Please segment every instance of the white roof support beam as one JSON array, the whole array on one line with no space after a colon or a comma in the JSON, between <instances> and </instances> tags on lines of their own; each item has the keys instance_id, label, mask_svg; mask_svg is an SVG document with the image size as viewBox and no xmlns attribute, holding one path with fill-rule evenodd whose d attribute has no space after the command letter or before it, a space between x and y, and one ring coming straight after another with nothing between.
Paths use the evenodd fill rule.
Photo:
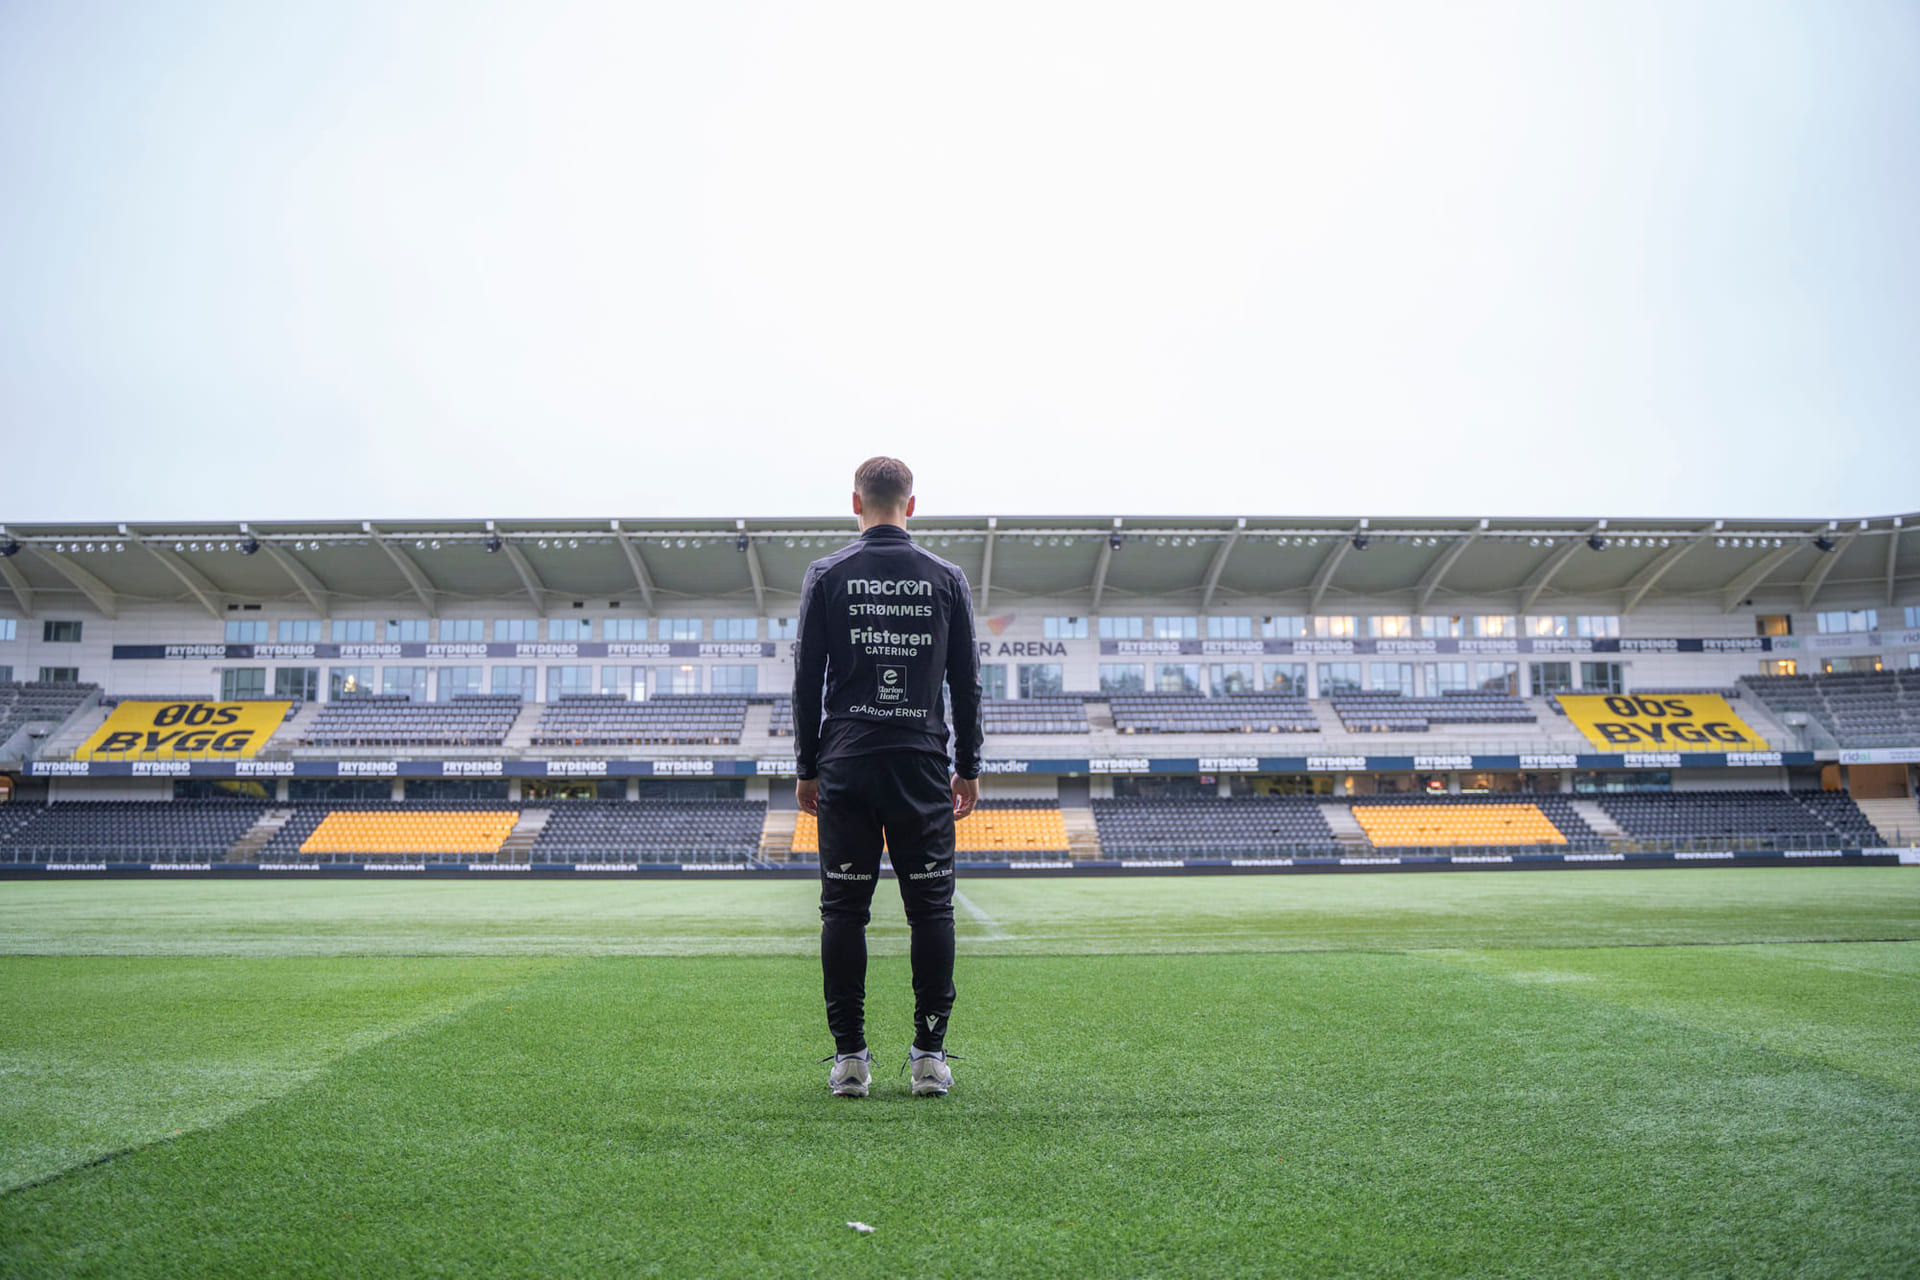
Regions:
<instances>
[{"instance_id":1,"label":"white roof support beam","mask_svg":"<svg viewBox=\"0 0 1920 1280\"><path fill-rule=\"evenodd\" d=\"M371 540L385 552L400 571L420 600L424 609L430 618L438 618L438 592L413 559L403 548L372 527L371 522L363 522L363 528Z\"/></svg>"},{"instance_id":2,"label":"white roof support beam","mask_svg":"<svg viewBox=\"0 0 1920 1280\"><path fill-rule=\"evenodd\" d=\"M1722 597L1723 613L1731 614L1757 585L1761 583L1775 568L1801 550L1805 544L1797 542L1790 542L1782 547L1774 549L1744 570L1729 582L1724 589Z\"/></svg>"},{"instance_id":3,"label":"white roof support beam","mask_svg":"<svg viewBox=\"0 0 1920 1280\"><path fill-rule=\"evenodd\" d=\"M1713 531L1714 526L1705 526L1690 538L1681 540L1665 550L1624 585L1620 611L1623 616L1631 614L1649 591L1688 553L1703 542L1705 537Z\"/></svg>"},{"instance_id":4,"label":"white roof support beam","mask_svg":"<svg viewBox=\"0 0 1920 1280\"><path fill-rule=\"evenodd\" d=\"M146 551L178 578L217 621L225 620L219 591L212 582L172 550L146 540L142 534L125 525L120 525L122 534Z\"/></svg>"},{"instance_id":5,"label":"white roof support beam","mask_svg":"<svg viewBox=\"0 0 1920 1280\"><path fill-rule=\"evenodd\" d=\"M1311 615L1317 612L1319 605L1341 562L1351 547L1353 538L1362 533L1366 527L1364 522L1337 539L1323 560L1310 583L1306 612Z\"/></svg>"},{"instance_id":6,"label":"white roof support beam","mask_svg":"<svg viewBox=\"0 0 1920 1280\"><path fill-rule=\"evenodd\" d=\"M1423 574L1416 588L1413 612L1417 615L1425 613L1432 598L1447 574L1460 557L1478 540L1490 522L1483 518L1478 529L1457 539L1453 545L1439 555Z\"/></svg>"},{"instance_id":7,"label":"white roof support beam","mask_svg":"<svg viewBox=\"0 0 1920 1280\"><path fill-rule=\"evenodd\" d=\"M0 578L4 579L18 603L23 615L29 617L34 616L34 591L23 575L13 564L11 558L0 559Z\"/></svg>"},{"instance_id":8,"label":"white roof support beam","mask_svg":"<svg viewBox=\"0 0 1920 1280\"><path fill-rule=\"evenodd\" d=\"M271 541L261 540L261 549L289 578L321 618L330 618L330 589L310 570L289 552Z\"/></svg>"},{"instance_id":9,"label":"white roof support beam","mask_svg":"<svg viewBox=\"0 0 1920 1280\"><path fill-rule=\"evenodd\" d=\"M1557 548L1523 583L1519 595L1517 612L1523 615L1528 613L1562 567L1576 555L1586 544L1587 539L1603 532L1606 524L1602 521L1571 537L1564 546Z\"/></svg>"},{"instance_id":10,"label":"white roof support beam","mask_svg":"<svg viewBox=\"0 0 1920 1280\"><path fill-rule=\"evenodd\" d=\"M23 549L29 550L76 587L102 615L110 619L117 617L118 600L115 592L104 582L89 571L63 554L55 552L42 545L23 543Z\"/></svg>"},{"instance_id":11,"label":"white roof support beam","mask_svg":"<svg viewBox=\"0 0 1920 1280\"><path fill-rule=\"evenodd\" d=\"M616 540L621 547L635 579L636 584L642 595L646 612L650 615L655 611L654 583L649 569L636 544L622 528L618 520L612 520L610 524Z\"/></svg>"},{"instance_id":12,"label":"white roof support beam","mask_svg":"<svg viewBox=\"0 0 1920 1280\"><path fill-rule=\"evenodd\" d=\"M738 537L745 540L745 555L754 593L757 616L766 616L765 594L766 588L763 567L758 553L756 540L747 535L744 529L744 521L740 521Z\"/></svg>"},{"instance_id":13,"label":"white roof support beam","mask_svg":"<svg viewBox=\"0 0 1920 1280\"><path fill-rule=\"evenodd\" d=\"M1884 605L1890 608L1894 605L1896 584L1896 558L1903 530L1903 519L1895 516L1887 537L1887 547L1885 559L1885 590Z\"/></svg>"},{"instance_id":14,"label":"white roof support beam","mask_svg":"<svg viewBox=\"0 0 1920 1280\"><path fill-rule=\"evenodd\" d=\"M1820 554L1813 567L1801 584L1801 610L1807 612L1812 612L1815 598L1837 562L1859 535L1856 529L1839 536L1832 552Z\"/></svg>"},{"instance_id":15,"label":"white roof support beam","mask_svg":"<svg viewBox=\"0 0 1920 1280\"><path fill-rule=\"evenodd\" d=\"M1210 561L1204 582L1200 612L1203 616L1209 612L1218 581L1230 555L1245 529L1246 521L1244 517L1238 519L1234 528L1216 550Z\"/></svg>"},{"instance_id":16,"label":"white roof support beam","mask_svg":"<svg viewBox=\"0 0 1920 1280\"><path fill-rule=\"evenodd\" d=\"M978 612L983 615L988 612L997 524L997 518L989 516L984 549L981 577L980 598L976 607Z\"/></svg>"},{"instance_id":17,"label":"white roof support beam","mask_svg":"<svg viewBox=\"0 0 1920 1280\"><path fill-rule=\"evenodd\" d=\"M1113 530L1101 541L1090 591L1090 614L1098 615L1109 569L1114 552L1113 539L1120 534L1122 520L1116 517L1113 521Z\"/></svg>"},{"instance_id":18,"label":"white roof support beam","mask_svg":"<svg viewBox=\"0 0 1920 1280\"><path fill-rule=\"evenodd\" d=\"M544 618L547 614L546 599L547 590L544 583L517 544L512 539L503 539L503 550L509 562L514 568L530 598L536 616Z\"/></svg>"}]
</instances>

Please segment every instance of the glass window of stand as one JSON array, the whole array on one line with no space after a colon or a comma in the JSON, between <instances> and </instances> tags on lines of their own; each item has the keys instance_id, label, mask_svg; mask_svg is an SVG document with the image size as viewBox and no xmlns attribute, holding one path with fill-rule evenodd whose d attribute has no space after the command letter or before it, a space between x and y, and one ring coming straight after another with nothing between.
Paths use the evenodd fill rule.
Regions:
<instances>
[{"instance_id":1,"label":"glass window of stand","mask_svg":"<svg viewBox=\"0 0 1920 1280\"><path fill-rule=\"evenodd\" d=\"M1580 770L1573 773L1572 782L1574 794L1616 794L1636 792L1662 792L1671 790L1671 772L1667 770Z\"/></svg>"},{"instance_id":2,"label":"glass window of stand","mask_svg":"<svg viewBox=\"0 0 1920 1280\"><path fill-rule=\"evenodd\" d=\"M1113 794L1117 798L1166 799L1183 799L1207 797L1217 795L1217 785L1210 779L1205 781L1198 775L1141 776L1121 775L1113 777Z\"/></svg>"},{"instance_id":3,"label":"glass window of stand","mask_svg":"<svg viewBox=\"0 0 1920 1280\"><path fill-rule=\"evenodd\" d=\"M1348 794L1361 796L1370 795L1412 795L1416 793L1416 776L1412 773L1351 774L1348 779ZM1441 785L1444 790L1444 778Z\"/></svg>"},{"instance_id":4,"label":"glass window of stand","mask_svg":"<svg viewBox=\"0 0 1920 1280\"><path fill-rule=\"evenodd\" d=\"M1335 777L1329 774L1318 773L1314 774L1229 774L1230 795L1237 797L1258 796L1331 796L1335 790Z\"/></svg>"},{"instance_id":5,"label":"glass window of stand","mask_svg":"<svg viewBox=\"0 0 1920 1280\"><path fill-rule=\"evenodd\" d=\"M522 800L595 800L618 801L625 799L627 782L623 779L571 780L543 779L522 779Z\"/></svg>"}]
</instances>

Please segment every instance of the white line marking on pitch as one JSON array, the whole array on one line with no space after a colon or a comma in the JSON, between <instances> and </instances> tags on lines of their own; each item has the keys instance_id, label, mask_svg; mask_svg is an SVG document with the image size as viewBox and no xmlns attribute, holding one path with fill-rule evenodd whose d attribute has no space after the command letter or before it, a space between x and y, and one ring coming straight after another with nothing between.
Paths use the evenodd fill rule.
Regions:
<instances>
[{"instance_id":1,"label":"white line marking on pitch","mask_svg":"<svg viewBox=\"0 0 1920 1280\"><path fill-rule=\"evenodd\" d=\"M989 940L1005 940L1009 937L993 918L964 895L956 889L954 899L969 915L985 929Z\"/></svg>"}]
</instances>

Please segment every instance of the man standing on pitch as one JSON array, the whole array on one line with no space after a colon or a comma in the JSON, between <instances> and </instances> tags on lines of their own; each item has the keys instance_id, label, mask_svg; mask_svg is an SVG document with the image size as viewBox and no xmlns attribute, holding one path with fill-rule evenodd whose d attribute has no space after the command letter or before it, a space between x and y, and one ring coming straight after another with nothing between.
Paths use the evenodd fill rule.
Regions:
<instances>
[{"instance_id":1,"label":"man standing on pitch","mask_svg":"<svg viewBox=\"0 0 1920 1280\"><path fill-rule=\"evenodd\" d=\"M915 507L910 469L897 459L876 456L856 469L852 506L862 531L858 541L810 565L801 592L793 708L799 807L818 819L822 882L821 947L827 1017L836 1049L828 1083L836 1096L867 1096L871 1075L864 1025L867 926L884 844L892 859L911 931L910 954L916 1009L909 1059L914 1095L944 1095L953 1084L943 1045L953 1001L955 821L976 805L982 739L979 672L970 590L962 570L918 546L904 528ZM942 682L950 690L955 754L950 774Z\"/></svg>"}]
</instances>

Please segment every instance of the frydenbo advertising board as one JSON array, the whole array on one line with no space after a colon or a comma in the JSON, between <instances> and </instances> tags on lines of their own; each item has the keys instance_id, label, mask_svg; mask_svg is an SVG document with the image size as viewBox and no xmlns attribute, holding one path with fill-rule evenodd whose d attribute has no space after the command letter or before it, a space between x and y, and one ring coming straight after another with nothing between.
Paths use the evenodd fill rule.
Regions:
<instances>
[{"instance_id":1,"label":"frydenbo advertising board","mask_svg":"<svg viewBox=\"0 0 1920 1280\"><path fill-rule=\"evenodd\" d=\"M105 758L134 760L241 759L253 757L281 723L291 703L284 701L212 702L199 701L133 701L121 703L76 753L79 759Z\"/></svg>"},{"instance_id":2,"label":"frydenbo advertising board","mask_svg":"<svg viewBox=\"0 0 1920 1280\"><path fill-rule=\"evenodd\" d=\"M1674 695L1560 695L1559 702L1589 741L1605 752L1661 751L1732 751L1767 750L1770 745L1738 717L1723 696L1700 694Z\"/></svg>"}]
</instances>

